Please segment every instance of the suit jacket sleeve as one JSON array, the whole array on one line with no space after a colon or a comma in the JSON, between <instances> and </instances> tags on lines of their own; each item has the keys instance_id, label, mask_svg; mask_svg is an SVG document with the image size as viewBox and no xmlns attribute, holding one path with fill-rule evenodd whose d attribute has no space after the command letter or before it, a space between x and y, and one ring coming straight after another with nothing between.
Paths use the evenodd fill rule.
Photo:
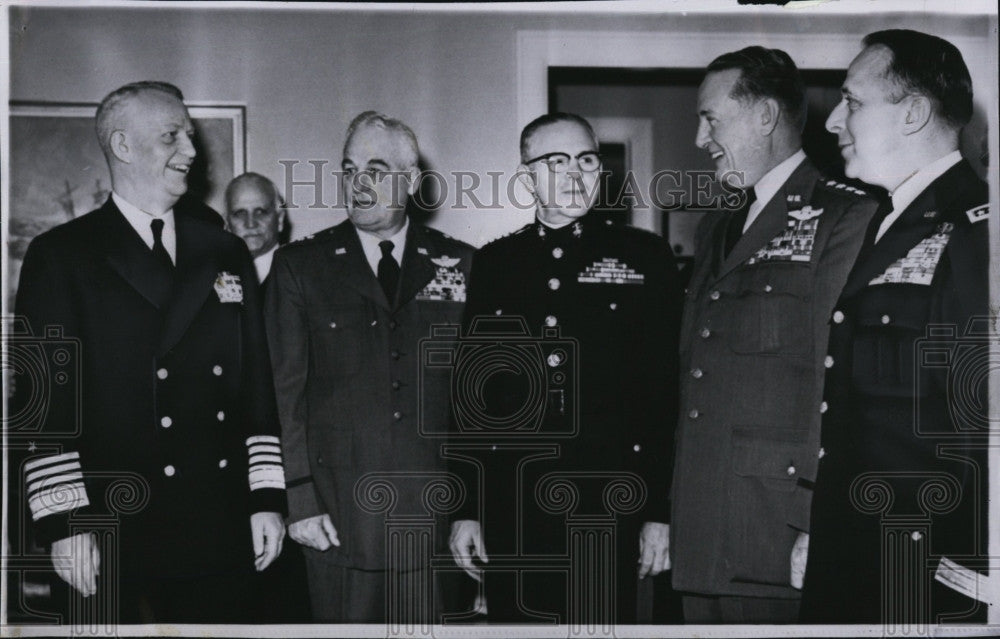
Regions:
<instances>
[{"instance_id":1,"label":"suit jacket sleeve","mask_svg":"<svg viewBox=\"0 0 1000 639\"><path fill-rule=\"evenodd\" d=\"M288 518L291 523L329 512L319 503L309 463L306 390L309 356L308 350L309 327L300 285L284 253L280 250L275 254L266 294L265 307L265 319L274 374L274 384L283 443L285 448L285 461L288 480Z\"/></svg>"},{"instance_id":2,"label":"suit jacket sleeve","mask_svg":"<svg viewBox=\"0 0 1000 639\"><path fill-rule=\"evenodd\" d=\"M23 467L25 494L38 542L46 544L69 536L69 518L75 514L85 515L92 510L91 501L101 496L88 494L87 459L81 455L79 438L80 406L69 402L50 402L41 413L41 422L23 425L37 431L40 455L28 458ZM80 357L81 353L73 292L64 271L64 263L56 259L60 252L50 236L41 236L31 243L23 261L15 307L16 313L26 321L28 348L41 347L37 353L44 353L44 341L52 338L66 342L72 347L71 357ZM15 390L10 406L12 415L23 415L34 391L41 390L44 399L46 391L33 386L52 383L44 375L44 370L28 362L20 371L16 371ZM31 373L42 373L33 381Z\"/></svg>"},{"instance_id":3,"label":"suit jacket sleeve","mask_svg":"<svg viewBox=\"0 0 1000 639\"><path fill-rule=\"evenodd\" d=\"M283 515L287 513L284 470L282 462L278 417L276 409L272 371L262 313L262 301L252 260L246 247L241 240L237 245L241 266L241 281L246 283L243 287L243 312L241 317L242 357L240 395L249 458L250 512L277 512Z\"/></svg>"}]
</instances>

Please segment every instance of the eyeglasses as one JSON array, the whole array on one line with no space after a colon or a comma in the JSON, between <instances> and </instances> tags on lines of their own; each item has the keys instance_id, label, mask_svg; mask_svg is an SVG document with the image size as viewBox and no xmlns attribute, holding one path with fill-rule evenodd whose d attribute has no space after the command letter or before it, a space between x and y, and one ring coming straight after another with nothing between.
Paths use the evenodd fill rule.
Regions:
<instances>
[{"instance_id":1,"label":"eyeglasses","mask_svg":"<svg viewBox=\"0 0 1000 639\"><path fill-rule=\"evenodd\" d=\"M569 170L571 160L573 159L570 155L560 152L554 152L545 154L525 162L525 164L531 164L537 162L542 162L546 164L550 170L556 173L563 173ZM601 158L599 153L592 151L587 151L575 156L580 171L587 172L593 172L599 170L601 163Z\"/></svg>"}]
</instances>

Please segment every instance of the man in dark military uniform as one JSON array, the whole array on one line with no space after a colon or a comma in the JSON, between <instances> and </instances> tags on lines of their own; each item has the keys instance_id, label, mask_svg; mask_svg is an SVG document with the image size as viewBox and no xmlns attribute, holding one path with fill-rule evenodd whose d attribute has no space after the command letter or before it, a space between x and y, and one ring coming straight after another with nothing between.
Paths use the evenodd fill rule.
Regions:
<instances>
[{"instance_id":1,"label":"man in dark military uniform","mask_svg":"<svg viewBox=\"0 0 1000 639\"><path fill-rule=\"evenodd\" d=\"M988 189L959 154L959 133L972 116L972 79L958 49L938 37L912 31L893 30L871 34L848 70L841 101L828 118L827 128L838 135L848 175L887 188L890 198L872 220L859 255L831 317L819 468L816 475L803 602L802 621L837 623L919 623L985 621L986 523L986 480L987 392L988 274Z\"/></svg>"},{"instance_id":2,"label":"man in dark military uniform","mask_svg":"<svg viewBox=\"0 0 1000 639\"><path fill-rule=\"evenodd\" d=\"M101 208L46 232L31 242L22 269L16 309L36 332L79 340L80 405L52 405L44 417L39 438L23 467L28 503L39 541L50 543L57 573L84 597L97 596L96 604L77 601L70 608L83 615L90 609L104 622L233 622L245 619L245 587L255 553L257 570L263 570L280 552L283 537L284 483L270 365L252 264L244 243L218 227L189 214L179 204L195 154L192 125L178 89L165 83L142 82L121 87L103 100L97 112L97 133L112 175L113 194Z\"/></svg>"},{"instance_id":3,"label":"man in dark military uniform","mask_svg":"<svg viewBox=\"0 0 1000 639\"><path fill-rule=\"evenodd\" d=\"M455 447L467 436L479 445L458 452L453 469L463 477L469 499L454 519L451 546L457 563L479 578L472 556L490 562L485 577L487 613L492 621L635 622L637 578L667 569L666 515L676 380L676 343L680 298L676 267L669 246L655 235L587 215L596 198L600 161L596 136L586 119L558 112L537 118L522 131L520 176L536 200L536 221L509 236L486 245L475 255L464 337L476 341L474 334L492 330L482 319L514 319L512 337L518 339L519 324L542 346L541 361L526 360L509 375L501 371L484 380L482 399L457 388L456 408L484 401L482 414L497 415L500 423L477 439L474 431L485 425L460 415ZM594 544L611 563L575 572L581 562L602 560L581 552L577 544ZM587 527L613 526L614 543L587 535ZM521 427L515 416L521 408L540 411L538 421ZM541 391L531 385L536 367L546 382Z\"/></svg>"},{"instance_id":4,"label":"man in dark military uniform","mask_svg":"<svg viewBox=\"0 0 1000 639\"><path fill-rule=\"evenodd\" d=\"M742 202L735 210L708 215L699 227L695 262L686 300L681 337L682 388L671 511L671 551L674 587L682 593L686 623L792 623L798 619L799 591L791 584L789 564L797 530L807 526L809 503L794 492L799 470L815 457L828 316L855 257L875 203L856 190L823 178L801 150L801 133L806 117L805 89L792 59L783 51L755 46L720 56L711 63L699 92L697 145L713 155L720 182L733 178Z\"/></svg>"},{"instance_id":5,"label":"man in dark military uniform","mask_svg":"<svg viewBox=\"0 0 1000 639\"><path fill-rule=\"evenodd\" d=\"M318 621L351 623L434 622L428 588L408 589L407 584L430 584L428 557L386 543L387 516L432 518L422 497L428 481L440 477L445 465L439 453L440 440L421 436L420 419L444 433L450 411L447 387L428 384L421 377L420 339L431 337L433 325L460 323L473 248L408 219L404 206L417 187L419 149L413 132L403 122L372 111L358 115L348 129L343 155L344 184L348 221L277 250L268 291L266 314L289 477L289 535L304 546L313 616ZM390 512L378 508L378 496L386 497ZM374 474L380 478L378 487L368 482Z\"/></svg>"}]
</instances>

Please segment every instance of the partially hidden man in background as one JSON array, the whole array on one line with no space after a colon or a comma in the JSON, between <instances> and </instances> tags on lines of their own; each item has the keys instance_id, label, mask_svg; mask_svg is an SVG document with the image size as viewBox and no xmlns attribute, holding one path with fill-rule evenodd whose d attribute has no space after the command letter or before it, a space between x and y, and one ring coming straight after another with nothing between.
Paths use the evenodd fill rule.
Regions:
<instances>
[{"instance_id":1,"label":"partially hidden man in background","mask_svg":"<svg viewBox=\"0 0 1000 639\"><path fill-rule=\"evenodd\" d=\"M987 382L982 372L988 369L988 189L959 152L960 133L973 111L971 77L959 50L945 40L915 31L889 30L867 35L862 52L852 61L842 88L843 98L828 118L827 128L838 136L847 175L887 189L889 196L869 225L858 258L831 315L820 456L808 538L808 555L801 620L813 623L888 623L983 622L986 618L986 494Z\"/></svg>"},{"instance_id":2,"label":"partially hidden man in background","mask_svg":"<svg viewBox=\"0 0 1000 639\"><path fill-rule=\"evenodd\" d=\"M246 584L253 566L262 571L281 552L285 504L284 481L270 364L254 271L245 244L179 203L195 153L192 124L177 87L160 82L140 82L121 87L103 99L97 113L97 133L111 173L113 194L101 208L38 236L30 245L23 264L16 308L37 332L53 326L80 342L81 416L74 405L50 405L35 452L24 464L27 499L38 540L49 545L57 573L83 597L98 596L96 607L113 622L232 622L248 620ZM113 534L91 532L87 525L113 521ZM72 427L79 416L80 433Z\"/></svg>"},{"instance_id":3,"label":"partially hidden man in background","mask_svg":"<svg viewBox=\"0 0 1000 639\"><path fill-rule=\"evenodd\" d=\"M667 570L667 499L675 402L677 331L681 296L672 251L658 236L588 214L596 201L601 164L598 142L590 123L575 114L555 113L538 117L521 133L519 177L532 197L538 219L511 235L486 245L475 255L463 339L523 339L516 332L525 331L546 350L540 355L545 392L530 396L532 365L490 376L481 397L455 397L456 404L483 401L485 414L516 417L523 405L538 412L537 422L500 429L495 425L459 420L455 434L457 445L474 432L483 430L463 452L455 452L453 470L463 478L468 497L452 523L451 549L457 563L475 578L484 577L488 618L494 622L635 623L639 578ZM581 528L579 536L569 530L579 526L598 531L591 536ZM596 545L581 554L577 543ZM580 574L571 564L578 567L593 559ZM488 327L509 324L502 332ZM601 559L590 553L600 547Z\"/></svg>"},{"instance_id":4,"label":"partially hidden man in background","mask_svg":"<svg viewBox=\"0 0 1000 639\"><path fill-rule=\"evenodd\" d=\"M408 219L406 204L417 188L419 151L415 134L403 122L372 111L358 115L349 126L343 151L343 183L348 221L277 250L267 291L267 321L289 477L289 536L304 545L313 616L319 622L384 623L389 618L406 622L432 622L440 597L428 598L430 557L404 552L388 557L386 516L426 516L422 492L430 477L439 477L444 469L439 453L440 440L420 436L418 409L430 423L446 424L450 409L447 387L421 386L419 341L432 335L432 326L460 322L472 252L471 247ZM395 495L391 513L377 512L363 486L373 475L385 477ZM398 607L388 611L390 600Z\"/></svg>"},{"instance_id":5,"label":"partially hidden man in background","mask_svg":"<svg viewBox=\"0 0 1000 639\"><path fill-rule=\"evenodd\" d=\"M698 229L695 262L685 304L681 337L681 397L671 507L671 549L674 588L682 592L686 623L793 623L799 616L799 592L791 583L789 560L801 519L808 520L809 506L794 489L800 472L815 462L828 317L857 252L876 203L856 190L824 178L802 151L801 138L807 107L804 86L792 59L783 51L755 46L722 55L710 63L698 94L699 127L695 143L715 160L718 180L741 196L732 211L708 214Z\"/></svg>"}]
</instances>

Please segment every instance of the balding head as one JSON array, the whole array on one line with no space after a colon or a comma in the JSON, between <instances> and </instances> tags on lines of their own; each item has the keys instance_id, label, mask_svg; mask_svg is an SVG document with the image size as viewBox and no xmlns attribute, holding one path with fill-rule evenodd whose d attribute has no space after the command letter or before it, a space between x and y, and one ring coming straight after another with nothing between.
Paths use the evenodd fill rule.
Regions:
<instances>
[{"instance_id":1,"label":"balding head","mask_svg":"<svg viewBox=\"0 0 1000 639\"><path fill-rule=\"evenodd\" d=\"M227 227L230 231L244 240L253 257L265 254L277 245L286 221L286 213L283 201L275 185L267 178L257 173L247 172L231 181L226 190L226 213Z\"/></svg>"}]
</instances>

